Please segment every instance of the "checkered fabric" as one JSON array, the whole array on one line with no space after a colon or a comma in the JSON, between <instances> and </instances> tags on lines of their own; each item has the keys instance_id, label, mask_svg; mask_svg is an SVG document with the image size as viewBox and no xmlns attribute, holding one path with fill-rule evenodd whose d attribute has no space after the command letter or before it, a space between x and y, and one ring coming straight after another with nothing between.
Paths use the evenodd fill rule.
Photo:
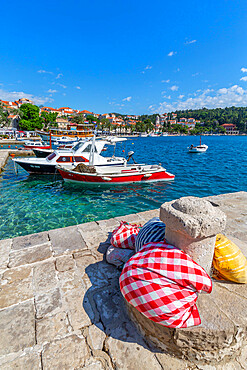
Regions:
<instances>
[{"instance_id":1,"label":"checkered fabric","mask_svg":"<svg viewBox=\"0 0 247 370\"><path fill-rule=\"evenodd\" d=\"M139 232L140 228L138 225L133 225L128 223L124 221L121 221L120 226L113 231L112 236L110 241L113 246L120 248L131 249L135 249L135 240L136 236Z\"/></svg>"},{"instance_id":2,"label":"checkered fabric","mask_svg":"<svg viewBox=\"0 0 247 370\"><path fill-rule=\"evenodd\" d=\"M168 327L177 328L184 328L201 324L199 313L196 304L198 293L203 291L210 293L212 289L212 281L203 268L196 263L186 254L173 246L160 242L146 244L141 251L133 255L130 260L126 263L120 277L120 288L122 293L126 300L145 316L155 322Z\"/></svg>"}]
</instances>

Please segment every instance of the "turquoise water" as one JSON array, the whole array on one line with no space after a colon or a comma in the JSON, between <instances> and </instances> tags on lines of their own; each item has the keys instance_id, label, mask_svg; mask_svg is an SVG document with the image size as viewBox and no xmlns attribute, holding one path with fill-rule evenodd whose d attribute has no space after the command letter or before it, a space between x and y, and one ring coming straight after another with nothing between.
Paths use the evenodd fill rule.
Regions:
<instances>
[{"instance_id":1,"label":"turquoise water","mask_svg":"<svg viewBox=\"0 0 247 370\"><path fill-rule=\"evenodd\" d=\"M0 177L0 239L12 237L97 220L158 208L162 203L183 196L205 196L238 191L247 191L247 136L243 137L218 136L203 137L203 142L209 146L207 153L197 154L187 153L187 147L192 143L199 144L199 137L176 137L141 138L129 139L125 145L120 145L115 155L122 155L130 150L135 150L135 160L140 163L161 163L170 172L176 175L175 180L169 183L161 182L140 185L138 184L104 188L85 189L77 185L65 184L61 178L52 176L31 176L19 167L18 174L15 174L13 163L10 158L4 171ZM114 149L110 146L104 155L110 155Z\"/></svg>"}]
</instances>

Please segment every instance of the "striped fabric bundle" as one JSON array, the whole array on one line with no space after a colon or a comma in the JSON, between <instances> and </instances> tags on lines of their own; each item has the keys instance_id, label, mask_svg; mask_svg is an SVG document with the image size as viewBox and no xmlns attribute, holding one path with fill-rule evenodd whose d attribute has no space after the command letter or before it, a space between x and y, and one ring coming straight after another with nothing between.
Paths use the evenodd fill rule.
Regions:
<instances>
[{"instance_id":1,"label":"striped fabric bundle","mask_svg":"<svg viewBox=\"0 0 247 370\"><path fill-rule=\"evenodd\" d=\"M212 289L212 283L210 278L201 266L196 263L186 254L173 246L162 243L150 243L145 245L141 251L133 255L130 260L126 263L120 277L120 288L122 293L126 300L145 316L155 322L168 327L177 328L184 328L200 324L201 322L198 310L196 306L197 297L199 292L203 291L210 293Z\"/></svg>"},{"instance_id":2,"label":"striped fabric bundle","mask_svg":"<svg viewBox=\"0 0 247 370\"><path fill-rule=\"evenodd\" d=\"M139 252L144 245L151 242L155 242L164 241L165 239L165 225L158 217L154 217L145 224L144 225L141 229L136 238L135 243L135 252Z\"/></svg>"}]
</instances>

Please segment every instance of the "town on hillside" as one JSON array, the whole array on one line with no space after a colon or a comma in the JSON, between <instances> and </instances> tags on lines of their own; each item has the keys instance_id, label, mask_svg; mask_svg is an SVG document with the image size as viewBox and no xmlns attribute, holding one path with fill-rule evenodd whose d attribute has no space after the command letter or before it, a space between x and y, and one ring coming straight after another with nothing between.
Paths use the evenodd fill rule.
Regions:
<instances>
[{"instance_id":1,"label":"town on hillside","mask_svg":"<svg viewBox=\"0 0 247 370\"><path fill-rule=\"evenodd\" d=\"M83 130L87 124L96 125L98 130L110 132L130 134L138 134L144 132L150 132L159 133L166 132L170 134L220 134L236 135L246 132L246 123L243 130L239 130L238 125L228 121L233 116L232 111L226 115L222 123L222 112L230 108L208 110L204 107L202 110L190 111L182 111L174 113L170 113L146 115L131 115L115 113L108 113L100 114L85 110L73 109L69 107L54 108L41 105L38 108L31 99L21 98L19 100L11 101L0 100L0 129L34 131L37 129L42 129L57 128L61 130ZM202 120L197 118L201 116L205 118ZM233 109L238 110L239 108L232 107ZM210 112L209 116L206 112Z\"/></svg>"}]
</instances>

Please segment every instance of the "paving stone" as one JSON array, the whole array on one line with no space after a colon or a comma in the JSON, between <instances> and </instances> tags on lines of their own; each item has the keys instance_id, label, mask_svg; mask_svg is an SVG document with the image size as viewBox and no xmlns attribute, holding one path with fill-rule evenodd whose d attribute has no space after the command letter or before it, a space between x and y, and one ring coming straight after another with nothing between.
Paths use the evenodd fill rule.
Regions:
<instances>
[{"instance_id":1,"label":"paving stone","mask_svg":"<svg viewBox=\"0 0 247 370\"><path fill-rule=\"evenodd\" d=\"M86 245L89 249L97 249L100 244L105 242L107 240L108 234L103 232L99 225L95 222L91 222L79 225L78 224L78 229L80 232L84 241L85 241Z\"/></svg>"},{"instance_id":2,"label":"paving stone","mask_svg":"<svg viewBox=\"0 0 247 370\"><path fill-rule=\"evenodd\" d=\"M36 317L38 319L42 318L47 315L51 313L55 314L62 306L62 300L60 292L58 288L55 289L50 291L48 291L43 294L41 294L35 295L35 299Z\"/></svg>"},{"instance_id":3,"label":"paving stone","mask_svg":"<svg viewBox=\"0 0 247 370\"><path fill-rule=\"evenodd\" d=\"M161 370L162 368L159 363L155 356L155 354L150 351L142 346L134 342L132 342L132 338L130 337L125 341L116 339L112 337L106 339L106 348L113 362L117 369L121 369L136 370L136 369L147 370L153 369L157 370Z\"/></svg>"},{"instance_id":4,"label":"paving stone","mask_svg":"<svg viewBox=\"0 0 247 370\"><path fill-rule=\"evenodd\" d=\"M48 232L40 232L42 233L38 233L24 236L17 237L13 239L12 249L14 250L18 250L35 246L47 243L49 241L48 236Z\"/></svg>"},{"instance_id":5,"label":"paving stone","mask_svg":"<svg viewBox=\"0 0 247 370\"><path fill-rule=\"evenodd\" d=\"M49 244L44 244L44 245L21 249L22 250L15 250L10 253L9 258L9 262L8 267L11 267L10 268L26 264L31 264L35 262L41 261L46 259L52 257L52 253Z\"/></svg>"},{"instance_id":6,"label":"paving stone","mask_svg":"<svg viewBox=\"0 0 247 370\"><path fill-rule=\"evenodd\" d=\"M72 330L70 326L66 312L60 312L56 314L56 315L43 318L44 319L38 320L36 322L36 332L37 342L38 344L42 344L46 342L50 342L60 337L63 337L69 334Z\"/></svg>"},{"instance_id":7,"label":"paving stone","mask_svg":"<svg viewBox=\"0 0 247 370\"><path fill-rule=\"evenodd\" d=\"M145 219L141 217L141 214L137 213L135 214L131 214L124 216L115 217L114 219L118 221L118 222L125 221L129 223L135 224L142 225L145 223Z\"/></svg>"},{"instance_id":8,"label":"paving stone","mask_svg":"<svg viewBox=\"0 0 247 370\"><path fill-rule=\"evenodd\" d=\"M0 309L29 299L33 297L32 288L32 271L31 267L23 267L21 268L15 268L6 270L2 275L0 290Z\"/></svg>"},{"instance_id":9,"label":"paving stone","mask_svg":"<svg viewBox=\"0 0 247 370\"><path fill-rule=\"evenodd\" d=\"M155 209L155 210L146 211L142 212L139 213L139 215L145 222L145 223L151 219L155 217L159 217L160 213L160 210L159 209Z\"/></svg>"},{"instance_id":10,"label":"paving stone","mask_svg":"<svg viewBox=\"0 0 247 370\"><path fill-rule=\"evenodd\" d=\"M62 256L57 258L55 263L56 269L57 270L61 272L67 271L73 269L75 267L74 260L72 256L69 256L65 255L67 256Z\"/></svg>"},{"instance_id":11,"label":"paving stone","mask_svg":"<svg viewBox=\"0 0 247 370\"><path fill-rule=\"evenodd\" d=\"M110 235L114 229L120 225L120 223L117 219L113 218L106 220L97 221L97 223L103 232L107 237L109 240Z\"/></svg>"},{"instance_id":12,"label":"paving stone","mask_svg":"<svg viewBox=\"0 0 247 370\"><path fill-rule=\"evenodd\" d=\"M74 369L84 366L85 361L89 356L89 352L84 338L81 338L75 335L70 336L45 345L42 354L42 358L43 368L46 369L58 370L65 369L67 370Z\"/></svg>"},{"instance_id":13,"label":"paving stone","mask_svg":"<svg viewBox=\"0 0 247 370\"><path fill-rule=\"evenodd\" d=\"M130 321L126 313L124 303L122 296L117 287L118 286L112 287L114 286L109 286L100 291L96 291L93 295L94 301L100 316L101 321L105 328L105 332L107 335L111 333L113 329L120 326L123 321Z\"/></svg>"},{"instance_id":14,"label":"paving stone","mask_svg":"<svg viewBox=\"0 0 247 370\"><path fill-rule=\"evenodd\" d=\"M29 370L41 370L42 366L41 365L41 359L40 354L36 353L26 353L28 354L23 354L10 361L6 362L2 364L0 362L0 366L1 370L10 370L15 369L24 370L22 369Z\"/></svg>"},{"instance_id":15,"label":"paving stone","mask_svg":"<svg viewBox=\"0 0 247 370\"><path fill-rule=\"evenodd\" d=\"M9 258L9 253L11 248L12 240L13 239L5 239L0 241L0 273L7 268L7 266Z\"/></svg>"},{"instance_id":16,"label":"paving stone","mask_svg":"<svg viewBox=\"0 0 247 370\"><path fill-rule=\"evenodd\" d=\"M5 355L9 353L16 352L25 348L30 347L35 345L35 318L34 305L32 300L4 309L0 311L0 356Z\"/></svg>"},{"instance_id":17,"label":"paving stone","mask_svg":"<svg viewBox=\"0 0 247 370\"><path fill-rule=\"evenodd\" d=\"M87 342L91 349L94 350L102 350L103 348L103 344L106 337L106 335L104 332L103 324L99 323L96 325L98 326L94 325L89 326L88 331Z\"/></svg>"},{"instance_id":18,"label":"paving stone","mask_svg":"<svg viewBox=\"0 0 247 370\"><path fill-rule=\"evenodd\" d=\"M69 320L69 321L71 325L75 331L83 328L92 324L90 317L92 317L93 313L91 308L89 304L89 302L85 302L85 290L81 288L77 289L74 289L69 291L64 295L64 299L66 303Z\"/></svg>"},{"instance_id":19,"label":"paving stone","mask_svg":"<svg viewBox=\"0 0 247 370\"><path fill-rule=\"evenodd\" d=\"M156 358L157 358L159 363L162 367L162 369L169 370L183 370L187 369L189 370L193 368L194 367L193 364L188 362L183 359L178 359L180 358L173 357L165 353L161 353L157 352L156 354Z\"/></svg>"},{"instance_id":20,"label":"paving stone","mask_svg":"<svg viewBox=\"0 0 247 370\"><path fill-rule=\"evenodd\" d=\"M46 261L48 262L41 263L34 267L33 272L33 289L36 294L45 292L57 287L58 283L58 278L57 280L56 274L55 265L53 261Z\"/></svg>"},{"instance_id":21,"label":"paving stone","mask_svg":"<svg viewBox=\"0 0 247 370\"><path fill-rule=\"evenodd\" d=\"M84 367L82 368L85 370L104 370L105 368L102 363L102 362L93 358L92 358L88 360L87 361Z\"/></svg>"},{"instance_id":22,"label":"paving stone","mask_svg":"<svg viewBox=\"0 0 247 370\"><path fill-rule=\"evenodd\" d=\"M77 268L78 268L82 276L84 275L85 271L86 268L92 264L96 263L96 259L91 252L91 251L86 250L84 251L80 251L73 254Z\"/></svg>"},{"instance_id":23,"label":"paving stone","mask_svg":"<svg viewBox=\"0 0 247 370\"><path fill-rule=\"evenodd\" d=\"M78 232L77 226L70 226L72 227L68 227L49 231L49 236L52 244L52 248L54 252L55 256L61 255L66 252L74 251L86 248L86 245L79 231Z\"/></svg>"}]
</instances>

